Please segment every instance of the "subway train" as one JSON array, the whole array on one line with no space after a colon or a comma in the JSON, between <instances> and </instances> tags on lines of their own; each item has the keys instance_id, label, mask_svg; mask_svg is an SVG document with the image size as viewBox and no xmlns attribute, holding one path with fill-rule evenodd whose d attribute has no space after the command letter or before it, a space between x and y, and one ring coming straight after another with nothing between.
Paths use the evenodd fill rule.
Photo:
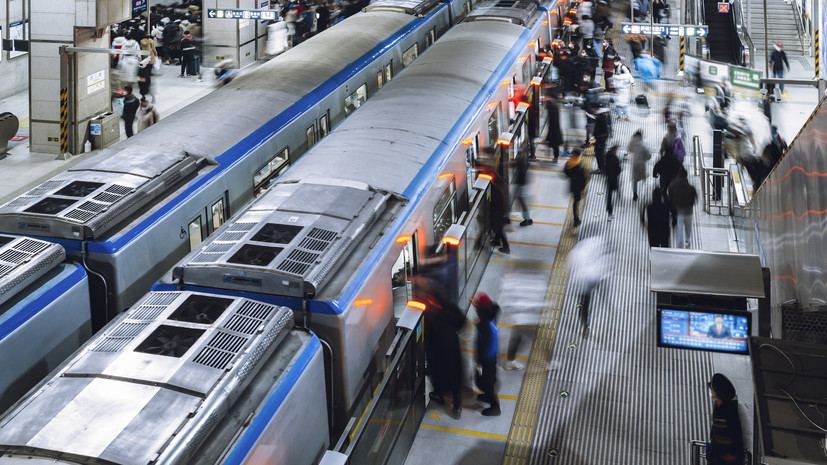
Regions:
<instances>
[{"instance_id":1,"label":"subway train","mask_svg":"<svg viewBox=\"0 0 827 465\"><path fill-rule=\"evenodd\" d=\"M25 237L18 237L0 234L0 355L0 411L4 411L23 395L39 380L45 377L92 335L89 310L88 278L84 269L76 263L65 261L66 253L62 246L46 241Z\"/></svg>"},{"instance_id":2,"label":"subway train","mask_svg":"<svg viewBox=\"0 0 827 465\"><path fill-rule=\"evenodd\" d=\"M325 31L125 141L108 148L26 192L0 208L0 232L52 240L64 246L69 257L82 263L89 273L94 330L138 300L164 272L195 247L342 120L444 33L454 20L471 9L471 0L442 3L435 1L378 0L362 12Z\"/></svg>"},{"instance_id":3,"label":"subway train","mask_svg":"<svg viewBox=\"0 0 827 465\"><path fill-rule=\"evenodd\" d=\"M275 180L264 192L174 266L145 297L92 338L61 369L30 392L0 419L0 464L39 459L68 464L223 463L401 463L424 412L424 356L422 314L428 304L419 300L416 276L435 259L447 264L445 277L458 301L466 301L478 284L491 253L487 245L492 169L507 177L509 161L525 140L527 106L538 103L551 60L538 55L553 33L549 5L524 0L484 2L424 54ZM283 354L264 315L278 312L297 325L289 334L306 339L307 345ZM266 369L272 358L305 357L282 371Z\"/></svg>"}]
</instances>

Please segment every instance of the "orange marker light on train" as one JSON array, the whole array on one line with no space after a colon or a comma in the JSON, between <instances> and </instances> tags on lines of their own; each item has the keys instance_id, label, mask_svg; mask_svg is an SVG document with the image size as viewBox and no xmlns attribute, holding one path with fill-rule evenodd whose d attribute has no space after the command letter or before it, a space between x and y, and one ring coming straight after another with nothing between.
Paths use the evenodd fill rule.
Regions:
<instances>
[{"instance_id":1,"label":"orange marker light on train","mask_svg":"<svg viewBox=\"0 0 827 465\"><path fill-rule=\"evenodd\" d=\"M511 141L510 141L506 139L498 139L497 142L498 145L508 146L511 145Z\"/></svg>"},{"instance_id":2,"label":"orange marker light on train","mask_svg":"<svg viewBox=\"0 0 827 465\"><path fill-rule=\"evenodd\" d=\"M455 246L459 245L460 244L460 240L456 238L450 237L443 237L442 242L444 244Z\"/></svg>"},{"instance_id":3,"label":"orange marker light on train","mask_svg":"<svg viewBox=\"0 0 827 465\"><path fill-rule=\"evenodd\" d=\"M542 81L540 78L535 78L537 77L533 78L532 79L530 82L531 85L537 86L541 85Z\"/></svg>"},{"instance_id":4,"label":"orange marker light on train","mask_svg":"<svg viewBox=\"0 0 827 465\"><path fill-rule=\"evenodd\" d=\"M416 301L408 301L407 304L408 307L415 308L423 311L426 309L426 305L424 303Z\"/></svg>"},{"instance_id":5,"label":"orange marker light on train","mask_svg":"<svg viewBox=\"0 0 827 465\"><path fill-rule=\"evenodd\" d=\"M395 242L398 243L406 243L410 241L412 237L413 236L407 235L409 236L400 236L396 238Z\"/></svg>"},{"instance_id":6,"label":"orange marker light on train","mask_svg":"<svg viewBox=\"0 0 827 465\"><path fill-rule=\"evenodd\" d=\"M444 173L440 175L439 174L438 179L442 179L446 178L453 177L453 174L451 173Z\"/></svg>"},{"instance_id":7,"label":"orange marker light on train","mask_svg":"<svg viewBox=\"0 0 827 465\"><path fill-rule=\"evenodd\" d=\"M490 181L494 180L493 179L493 176L489 174L481 173L477 176L480 178L486 179Z\"/></svg>"},{"instance_id":8,"label":"orange marker light on train","mask_svg":"<svg viewBox=\"0 0 827 465\"><path fill-rule=\"evenodd\" d=\"M521 111L528 110L526 109L530 106L528 103L524 102L520 102L517 106L517 111Z\"/></svg>"},{"instance_id":9,"label":"orange marker light on train","mask_svg":"<svg viewBox=\"0 0 827 465\"><path fill-rule=\"evenodd\" d=\"M353 306L363 306L371 304L373 300L369 298L365 298L367 299L358 299L354 301Z\"/></svg>"},{"instance_id":10,"label":"orange marker light on train","mask_svg":"<svg viewBox=\"0 0 827 465\"><path fill-rule=\"evenodd\" d=\"M533 47L537 44L535 43L537 42L533 41L527 44L529 47Z\"/></svg>"},{"instance_id":11,"label":"orange marker light on train","mask_svg":"<svg viewBox=\"0 0 827 465\"><path fill-rule=\"evenodd\" d=\"M501 83L501 85L506 86L504 85L508 85L512 82L508 80L503 80Z\"/></svg>"},{"instance_id":12,"label":"orange marker light on train","mask_svg":"<svg viewBox=\"0 0 827 465\"><path fill-rule=\"evenodd\" d=\"M473 143L473 139L465 139L461 141L461 144L465 145L469 145Z\"/></svg>"},{"instance_id":13,"label":"orange marker light on train","mask_svg":"<svg viewBox=\"0 0 827 465\"><path fill-rule=\"evenodd\" d=\"M542 24L548 24L548 20L544 20L543 19Z\"/></svg>"}]
</instances>

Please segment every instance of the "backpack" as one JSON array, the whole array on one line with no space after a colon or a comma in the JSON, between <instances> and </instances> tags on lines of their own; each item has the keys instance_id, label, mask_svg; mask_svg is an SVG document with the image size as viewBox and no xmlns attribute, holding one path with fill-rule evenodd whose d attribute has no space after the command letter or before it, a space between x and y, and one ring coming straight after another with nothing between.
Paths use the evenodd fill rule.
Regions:
<instances>
[{"instance_id":1,"label":"backpack","mask_svg":"<svg viewBox=\"0 0 827 465\"><path fill-rule=\"evenodd\" d=\"M685 147L680 136L677 136L674 143L673 152L676 158L682 163L683 163L686 153Z\"/></svg>"}]
</instances>

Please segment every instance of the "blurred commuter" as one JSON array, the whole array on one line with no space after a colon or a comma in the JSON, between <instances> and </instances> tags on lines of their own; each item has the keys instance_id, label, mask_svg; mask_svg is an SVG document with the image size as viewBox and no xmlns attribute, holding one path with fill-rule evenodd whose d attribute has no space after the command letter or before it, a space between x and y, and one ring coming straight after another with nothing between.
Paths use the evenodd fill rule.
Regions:
<instances>
[{"instance_id":1,"label":"blurred commuter","mask_svg":"<svg viewBox=\"0 0 827 465\"><path fill-rule=\"evenodd\" d=\"M509 334L506 358L502 366L506 370L524 370L524 365L515 359L523 340L528 340L536 329L544 304L544 295L536 291L545 287L548 283L544 277L532 271L531 265L541 265L536 257L518 258L510 265L506 269L500 282L500 300L503 311L501 321L509 325Z\"/></svg>"},{"instance_id":2,"label":"blurred commuter","mask_svg":"<svg viewBox=\"0 0 827 465\"><path fill-rule=\"evenodd\" d=\"M573 205L572 209L573 215L573 226L577 227L581 224L581 220L579 216L579 204L586 185L586 177L585 172L581 164L581 149L575 148L572 152L572 157L565 163L564 173L569 179L571 192L573 197Z\"/></svg>"},{"instance_id":3,"label":"blurred commuter","mask_svg":"<svg viewBox=\"0 0 827 465\"><path fill-rule=\"evenodd\" d=\"M453 397L451 416L457 420L461 415L462 409L461 387L462 383L462 362L459 341L458 332L465 323L465 316L458 306L447 299L439 292L435 283L424 280L420 288L426 288L425 302L424 325L428 329L426 333L425 345L427 368L432 381L433 389L428 398L441 405L445 404L444 394L451 393Z\"/></svg>"},{"instance_id":4,"label":"blurred commuter","mask_svg":"<svg viewBox=\"0 0 827 465\"><path fill-rule=\"evenodd\" d=\"M161 21L156 24L152 29L151 34L155 41L155 47L158 54L158 58L162 60L167 60L167 54L166 49L164 45L163 38L163 34L164 26L170 21L168 17L164 17Z\"/></svg>"},{"instance_id":5,"label":"blurred commuter","mask_svg":"<svg viewBox=\"0 0 827 465\"><path fill-rule=\"evenodd\" d=\"M330 21L330 11L326 1L318 5L315 10L316 18L316 32L318 33L323 31L329 27Z\"/></svg>"},{"instance_id":6,"label":"blurred commuter","mask_svg":"<svg viewBox=\"0 0 827 465\"><path fill-rule=\"evenodd\" d=\"M526 199L527 195L529 171L529 160L527 154L520 152L515 160L511 163L515 164L514 177L514 183L516 187L515 195L521 209L523 218L519 226L525 226L532 225L533 223Z\"/></svg>"},{"instance_id":7,"label":"blurred commuter","mask_svg":"<svg viewBox=\"0 0 827 465\"><path fill-rule=\"evenodd\" d=\"M644 144L641 131L637 130L633 135L627 147L627 153L631 153L632 177L632 181L633 201L637 201L639 197L638 194L638 182L642 181L646 182L647 174L646 165L651 158L651 154Z\"/></svg>"},{"instance_id":8,"label":"blurred commuter","mask_svg":"<svg viewBox=\"0 0 827 465\"><path fill-rule=\"evenodd\" d=\"M662 140L660 151L660 158L653 167L653 178L659 178L661 190L666 199L668 195L667 189L675 177L678 171L682 166L680 162L675 155L674 147L677 136L677 128L674 121L670 121L667 127L667 133Z\"/></svg>"},{"instance_id":9,"label":"blurred commuter","mask_svg":"<svg viewBox=\"0 0 827 465\"><path fill-rule=\"evenodd\" d=\"M612 85L615 90L616 95L615 99L616 115L617 119L624 119L629 120L629 106L631 98L631 88L634 82L634 79L629 69L621 60L620 56L615 56L613 61L614 67L614 72L612 80Z\"/></svg>"},{"instance_id":10,"label":"blurred commuter","mask_svg":"<svg viewBox=\"0 0 827 465\"><path fill-rule=\"evenodd\" d=\"M140 49L146 51L150 52L149 56L151 66L154 66L156 61L159 59L154 38L150 35L146 35L139 41Z\"/></svg>"},{"instance_id":11,"label":"blurred commuter","mask_svg":"<svg viewBox=\"0 0 827 465\"><path fill-rule=\"evenodd\" d=\"M729 379L721 373L715 373L707 386L714 404L710 432L710 441L707 445L706 455L708 465L739 465L744 463L743 439L735 388Z\"/></svg>"},{"instance_id":12,"label":"blurred commuter","mask_svg":"<svg viewBox=\"0 0 827 465\"><path fill-rule=\"evenodd\" d=\"M639 79L646 84L647 90L654 90L657 80L660 79L661 73L662 63L651 56L651 54L647 51L642 51L638 57L634 61L634 66L638 73Z\"/></svg>"},{"instance_id":13,"label":"blurred commuter","mask_svg":"<svg viewBox=\"0 0 827 465\"><path fill-rule=\"evenodd\" d=\"M613 86L612 79L614 72L614 55L607 52L606 47L606 43L604 40L604 48L602 61L601 65L603 78L603 85L607 92L614 92L615 90Z\"/></svg>"},{"instance_id":14,"label":"blurred commuter","mask_svg":"<svg viewBox=\"0 0 827 465\"><path fill-rule=\"evenodd\" d=\"M476 397L480 401L491 405L480 413L484 416L499 416L501 412L496 390L497 374L497 357L499 350L498 339L497 318L501 308L485 293L478 291L471 300L472 304L476 307L478 318L476 344L476 361L480 371L476 373L476 386L483 392Z\"/></svg>"},{"instance_id":15,"label":"blurred commuter","mask_svg":"<svg viewBox=\"0 0 827 465\"><path fill-rule=\"evenodd\" d=\"M692 229L692 219L694 207L697 200L697 190L688 182L687 175L687 171L681 166L680 166L675 178L669 186L668 191L668 196L670 200L671 206L676 215L677 227L676 241L678 247L689 248Z\"/></svg>"},{"instance_id":16,"label":"blurred commuter","mask_svg":"<svg viewBox=\"0 0 827 465\"><path fill-rule=\"evenodd\" d=\"M169 22L164 26L163 33L164 47L166 51L166 58L164 64L179 64L181 53L181 41L183 36L179 26L180 22L178 19L173 22Z\"/></svg>"},{"instance_id":17,"label":"blurred commuter","mask_svg":"<svg viewBox=\"0 0 827 465\"><path fill-rule=\"evenodd\" d=\"M138 114L138 132L139 132L151 126L159 121L160 117L154 106L148 98L142 98L140 102L140 108Z\"/></svg>"},{"instance_id":18,"label":"blurred commuter","mask_svg":"<svg viewBox=\"0 0 827 465\"><path fill-rule=\"evenodd\" d=\"M594 155L598 166L597 173L605 173L607 168L606 163L606 148L607 142L611 135L611 116L608 108L600 107L596 102L592 106L592 112L595 118L594 129L595 144Z\"/></svg>"},{"instance_id":19,"label":"blurred commuter","mask_svg":"<svg viewBox=\"0 0 827 465\"><path fill-rule=\"evenodd\" d=\"M641 223L647 230L649 243L650 247L669 247L670 231L670 214L669 209L663 202L663 196L659 187L655 187L652 192L652 196L650 204L642 208L641 213Z\"/></svg>"},{"instance_id":20,"label":"blurred commuter","mask_svg":"<svg viewBox=\"0 0 827 465\"><path fill-rule=\"evenodd\" d=\"M510 248L505 231L505 225L510 223L509 213L510 209L510 202L508 202L508 187L495 168L492 167L486 172L492 176L491 187L491 226L493 234L492 243L502 254L510 254Z\"/></svg>"},{"instance_id":21,"label":"blurred commuter","mask_svg":"<svg viewBox=\"0 0 827 465\"><path fill-rule=\"evenodd\" d=\"M540 116L539 102L529 105L526 114L527 118L526 121L527 135L529 150L529 154L528 159L532 161L536 160L535 145L535 140L538 136L539 122Z\"/></svg>"},{"instance_id":22,"label":"blurred commuter","mask_svg":"<svg viewBox=\"0 0 827 465\"><path fill-rule=\"evenodd\" d=\"M605 157L606 175L606 207L608 215L608 221L612 221L614 217L613 212L613 203L614 193L618 191L619 179L621 171L621 167L619 159L617 155L618 146L615 145L608 150Z\"/></svg>"},{"instance_id":23,"label":"blurred commuter","mask_svg":"<svg viewBox=\"0 0 827 465\"><path fill-rule=\"evenodd\" d=\"M780 42L775 42L773 51L770 56L771 70L773 78L784 79L785 69L789 71L790 66L786 54L783 49L783 44ZM784 84L782 83L778 85L780 90L783 94L784 88Z\"/></svg>"},{"instance_id":24,"label":"blurred commuter","mask_svg":"<svg viewBox=\"0 0 827 465\"><path fill-rule=\"evenodd\" d=\"M563 134L560 125L560 108L554 93L553 91L546 101L546 107L548 126L548 130L546 139L546 143L553 152L554 154L552 162L557 164L560 153L560 146L564 144Z\"/></svg>"},{"instance_id":25,"label":"blurred commuter","mask_svg":"<svg viewBox=\"0 0 827 465\"><path fill-rule=\"evenodd\" d=\"M153 66L150 57L146 57L140 62L137 74L137 81L139 89L139 92L143 98L150 94Z\"/></svg>"},{"instance_id":26,"label":"blurred commuter","mask_svg":"<svg viewBox=\"0 0 827 465\"><path fill-rule=\"evenodd\" d=\"M126 40L122 32L118 31L113 33L114 36L112 40L111 48L118 50L122 48L123 44ZM112 56L111 65L112 68L118 68L121 54L116 54Z\"/></svg>"},{"instance_id":27,"label":"blurred commuter","mask_svg":"<svg viewBox=\"0 0 827 465\"><path fill-rule=\"evenodd\" d=\"M582 19L580 28L581 36L581 50L594 47L594 42L595 24L589 15L585 15Z\"/></svg>"},{"instance_id":28,"label":"blurred commuter","mask_svg":"<svg viewBox=\"0 0 827 465\"><path fill-rule=\"evenodd\" d=\"M140 106L140 102L133 94L133 87L128 85L124 89L124 96L122 118L124 119L125 131L127 138L132 137L134 130L134 121L138 110Z\"/></svg>"},{"instance_id":29,"label":"blurred commuter","mask_svg":"<svg viewBox=\"0 0 827 465\"><path fill-rule=\"evenodd\" d=\"M568 254L568 262L571 278L579 293L579 302L577 306L581 322L583 338L589 335L590 328L589 318L590 304L593 291L608 273L608 245L605 239L599 236L594 236L578 241Z\"/></svg>"}]
</instances>

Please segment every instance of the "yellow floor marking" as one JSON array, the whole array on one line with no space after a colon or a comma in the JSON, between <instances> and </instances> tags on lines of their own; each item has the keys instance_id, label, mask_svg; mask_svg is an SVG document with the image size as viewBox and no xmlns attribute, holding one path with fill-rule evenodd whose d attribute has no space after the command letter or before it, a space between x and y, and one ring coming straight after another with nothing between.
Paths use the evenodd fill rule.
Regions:
<instances>
[{"instance_id":1,"label":"yellow floor marking","mask_svg":"<svg viewBox=\"0 0 827 465\"><path fill-rule=\"evenodd\" d=\"M510 241L510 244L516 244L533 246L557 248L558 247L557 245L549 244L544 244L532 243L524 242Z\"/></svg>"},{"instance_id":2,"label":"yellow floor marking","mask_svg":"<svg viewBox=\"0 0 827 465\"><path fill-rule=\"evenodd\" d=\"M517 396L498 394L497 397L501 399L508 400L517 400L519 396ZM477 390L466 389L475 395L482 394L482 392Z\"/></svg>"},{"instance_id":3,"label":"yellow floor marking","mask_svg":"<svg viewBox=\"0 0 827 465\"><path fill-rule=\"evenodd\" d=\"M515 262L499 260L489 260L490 263L495 263L513 265L528 266L535 267L552 268L554 265L539 264L529 263Z\"/></svg>"},{"instance_id":4,"label":"yellow floor marking","mask_svg":"<svg viewBox=\"0 0 827 465\"><path fill-rule=\"evenodd\" d=\"M570 208L568 207L555 206L539 205L528 205L529 207L536 208L547 208L552 209L567 210Z\"/></svg>"},{"instance_id":5,"label":"yellow floor marking","mask_svg":"<svg viewBox=\"0 0 827 465\"><path fill-rule=\"evenodd\" d=\"M553 226L557 226L561 227L565 225L561 223L552 223L535 221L532 223L534 224L549 225Z\"/></svg>"},{"instance_id":6,"label":"yellow floor marking","mask_svg":"<svg viewBox=\"0 0 827 465\"><path fill-rule=\"evenodd\" d=\"M566 267L567 254L577 239L576 234L563 232L553 264L544 266L552 268L543 309L525 369L525 373L507 442L502 464L521 465L527 463L534 435L534 429L547 377L546 365L552 348L560 318L568 275ZM594 160L590 157L582 162L585 170L589 172ZM570 202L566 218L566 225L570 225L573 219Z\"/></svg>"},{"instance_id":7,"label":"yellow floor marking","mask_svg":"<svg viewBox=\"0 0 827 465\"><path fill-rule=\"evenodd\" d=\"M455 428L446 427L422 423L420 428L444 432L448 432L453 433L486 438L500 440L506 440L507 436L505 435L488 433L470 430Z\"/></svg>"},{"instance_id":8,"label":"yellow floor marking","mask_svg":"<svg viewBox=\"0 0 827 465\"><path fill-rule=\"evenodd\" d=\"M557 173L563 173L563 171L561 170L553 170L545 169L533 168L529 168L530 171L548 172Z\"/></svg>"}]
</instances>

